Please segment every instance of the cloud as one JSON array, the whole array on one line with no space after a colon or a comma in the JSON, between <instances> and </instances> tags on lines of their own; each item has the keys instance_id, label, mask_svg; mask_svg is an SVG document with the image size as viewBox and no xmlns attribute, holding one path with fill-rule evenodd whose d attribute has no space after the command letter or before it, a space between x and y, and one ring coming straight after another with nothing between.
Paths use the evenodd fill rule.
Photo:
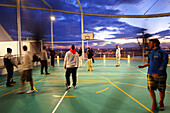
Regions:
<instances>
[{"instance_id":1,"label":"cloud","mask_svg":"<svg viewBox=\"0 0 170 113\"><path fill-rule=\"evenodd\" d=\"M150 32L146 35L153 38L157 37L162 40L163 43L169 43L170 30L168 29L169 25L168 17L161 18L141 19L136 19L128 18L123 23L122 18L101 17L89 16L84 15L84 32L94 32L94 38L97 40L101 39L106 41L97 41L89 42L90 45L100 47L107 47L111 46L115 44L120 44L125 47L138 46L135 39L120 39L118 38L134 37L139 36L137 37L142 38L142 31L147 33L150 29L153 34ZM45 41L51 41L51 32L50 12L48 11L33 10L27 9L21 9L22 40L28 38L32 39L36 39L33 37L41 37ZM54 22L53 20L54 41L81 41L81 15L67 14L65 13L53 12L53 15L57 18ZM140 4L140 8L144 4L149 3L142 0L112 0L108 1L92 0L80 0L80 2L84 12L93 13L97 13L95 14L101 13L106 14L111 10L111 14L119 14L127 8L133 12L138 11L134 9L138 6L135 6ZM0 7L1 12L0 17L1 15L0 21L3 26L14 40L18 40L17 35L16 8ZM56 1L46 0L50 5L56 9L61 10L80 12L80 9L78 5L77 0L58 0ZM70 45L70 43L62 44L56 44L60 47L65 47ZM32 7L33 6L37 6L40 2L38 3L33 3ZM118 39L116 40L108 41L105 39ZM74 43L77 45L81 45L81 43ZM134 6L131 8L128 6ZM153 21L154 19L154 23L150 23ZM152 28L147 26L153 26ZM123 10L122 5L124 8ZM137 14L139 13L134 13Z\"/></svg>"}]
</instances>

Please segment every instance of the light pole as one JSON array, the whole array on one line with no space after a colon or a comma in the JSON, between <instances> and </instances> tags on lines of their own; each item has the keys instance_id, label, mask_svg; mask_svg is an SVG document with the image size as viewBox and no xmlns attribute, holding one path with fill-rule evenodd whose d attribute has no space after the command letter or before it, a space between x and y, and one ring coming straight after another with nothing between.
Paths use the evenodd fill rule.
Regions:
<instances>
[{"instance_id":1,"label":"light pole","mask_svg":"<svg viewBox=\"0 0 170 113\"><path fill-rule=\"evenodd\" d=\"M51 18L50 16L51 20L51 43L53 49L53 22L55 19L54 15L53 17L52 15L52 11L51 14Z\"/></svg>"}]
</instances>

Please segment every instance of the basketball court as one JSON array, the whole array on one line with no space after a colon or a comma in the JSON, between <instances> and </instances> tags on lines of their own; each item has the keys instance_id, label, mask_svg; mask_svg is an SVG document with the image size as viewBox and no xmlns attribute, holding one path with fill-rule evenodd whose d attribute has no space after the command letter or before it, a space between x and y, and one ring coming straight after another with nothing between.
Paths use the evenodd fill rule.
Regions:
<instances>
[{"instance_id":1,"label":"basketball court","mask_svg":"<svg viewBox=\"0 0 170 113\"><path fill-rule=\"evenodd\" d=\"M151 100L147 88L147 81L146 77L147 69L148 68L142 69L137 68L138 64L142 64L142 61L137 61L121 60L121 67L115 67L117 61L113 60L95 60L95 63L93 63L94 71L87 71L87 64L85 59L83 62L83 67L78 68L78 79L77 88L73 90L73 87L66 92L65 79L65 70L63 66L63 61L55 64L56 67L49 67L50 75L40 75L40 66L35 66L33 72L33 76L34 84L36 92L29 94L16 94L20 89L21 85L19 72L14 72L14 79L17 83L12 87L6 87L6 75L0 77L0 109L1 113L137 113L149 113L149 112L153 113L151 110ZM164 113L170 113L170 81L168 76L167 85L165 101L165 111L155 111L155 113L161 112ZM26 90L30 89L29 82L26 85ZM169 76L170 73L170 67L167 67L167 72ZM159 96L156 91L158 103L159 103Z\"/></svg>"}]
</instances>

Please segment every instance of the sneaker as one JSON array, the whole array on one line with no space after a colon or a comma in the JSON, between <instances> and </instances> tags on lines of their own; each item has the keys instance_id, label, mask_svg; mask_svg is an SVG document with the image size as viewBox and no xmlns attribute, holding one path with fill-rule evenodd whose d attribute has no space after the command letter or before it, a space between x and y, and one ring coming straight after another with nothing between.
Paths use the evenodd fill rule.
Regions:
<instances>
[{"instance_id":1,"label":"sneaker","mask_svg":"<svg viewBox=\"0 0 170 113\"><path fill-rule=\"evenodd\" d=\"M45 73L40 73L43 74Z\"/></svg>"},{"instance_id":2,"label":"sneaker","mask_svg":"<svg viewBox=\"0 0 170 113\"><path fill-rule=\"evenodd\" d=\"M14 84L17 82L13 81L9 83Z\"/></svg>"},{"instance_id":3,"label":"sneaker","mask_svg":"<svg viewBox=\"0 0 170 113\"><path fill-rule=\"evenodd\" d=\"M11 84L7 85L5 86L7 87L13 87L13 85Z\"/></svg>"},{"instance_id":4,"label":"sneaker","mask_svg":"<svg viewBox=\"0 0 170 113\"><path fill-rule=\"evenodd\" d=\"M74 89L76 89L76 86L73 86Z\"/></svg>"},{"instance_id":5,"label":"sneaker","mask_svg":"<svg viewBox=\"0 0 170 113\"><path fill-rule=\"evenodd\" d=\"M51 73L46 73L46 75L49 75Z\"/></svg>"},{"instance_id":6,"label":"sneaker","mask_svg":"<svg viewBox=\"0 0 170 113\"><path fill-rule=\"evenodd\" d=\"M27 94L35 92L35 90L30 90L26 92L28 93Z\"/></svg>"},{"instance_id":7,"label":"sneaker","mask_svg":"<svg viewBox=\"0 0 170 113\"><path fill-rule=\"evenodd\" d=\"M66 91L70 89L72 87L68 86L67 85Z\"/></svg>"},{"instance_id":8,"label":"sneaker","mask_svg":"<svg viewBox=\"0 0 170 113\"><path fill-rule=\"evenodd\" d=\"M116 65L116 67L119 67L121 65Z\"/></svg>"},{"instance_id":9,"label":"sneaker","mask_svg":"<svg viewBox=\"0 0 170 113\"><path fill-rule=\"evenodd\" d=\"M95 71L93 70L95 69L91 70L91 71Z\"/></svg>"},{"instance_id":10,"label":"sneaker","mask_svg":"<svg viewBox=\"0 0 170 113\"><path fill-rule=\"evenodd\" d=\"M160 101L159 104L159 108L160 110L164 110L165 109L164 104L164 103Z\"/></svg>"},{"instance_id":11,"label":"sneaker","mask_svg":"<svg viewBox=\"0 0 170 113\"><path fill-rule=\"evenodd\" d=\"M90 71L89 69L88 71Z\"/></svg>"},{"instance_id":12,"label":"sneaker","mask_svg":"<svg viewBox=\"0 0 170 113\"><path fill-rule=\"evenodd\" d=\"M25 92L26 91L20 90L22 91L18 91L17 94L21 94Z\"/></svg>"}]
</instances>

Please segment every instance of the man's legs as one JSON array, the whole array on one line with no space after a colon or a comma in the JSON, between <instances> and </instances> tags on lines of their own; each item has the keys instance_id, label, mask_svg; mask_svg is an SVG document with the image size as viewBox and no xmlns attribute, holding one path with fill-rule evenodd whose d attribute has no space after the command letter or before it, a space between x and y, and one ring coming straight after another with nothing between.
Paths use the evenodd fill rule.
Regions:
<instances>
[{"instance_id":1,"label":"man's legs","mask_svg":"<svg viewBox=\"0 0 170 113\"><path fill-rule=\"evenodd\" d=\"M34 92L33 81L30 81L31 90L27 91L27 94L32 93Z\"/></svg>"},{"instance_id":2,"label":"man's legs","mask_svg":"<svg viewBox=\"0 0 170 113\"><path fill-rule=\"evenodd\" d=\"M66 80L66 85L69 86L70 86L70 74L71 72L69 68L67 68L66 71L66 76L65 74Z\"/></svg>"},{"instance_id":3,"label":"man's legs","mask_svg":"<svg viewBox=\"0 0 170 113\"><path fill-rule=\"evenodd\" d=\"M152 110L156 110L157 105L156 104L156 97L155 92L156 91L153 90L149 91L152 101Z\"/></svg>"},{"instance_id":4,"label":"man's legs","mask_svg":"<svg viewBox=\"0 0 170 113\"><path fill-rule=\"evenodd\" d=\"M120 66L120 58L118 57L116 57L116 61L117 61L116 67Z\"/></svg>"},{"instance_id":5,"label":"man's legs","mask_svg":"<svg viewBox=\"0 0 170 113\"><path fill-rule=\"evenodd\" d=\"M165 109L164 104L165 92L166 91L159 91L160 100L159 105L160 110L164 110Z\"/></svg>"},{"instance_id":6,"label":"man's legs","mask_svg":"<svg viewBox=\"0 0 170 113\"><path fill-rule=\"evenodd\" d=\"M54 56L51 56L51 66L55 67L54 66Z\"/></svg>"},{"instance_id":7,"label":"man's legs","mask_svg":"<svg viewBox=\"0 0 170 113\"><path fill-rule=\"evenodd\" d=\"M8 74L7 77L7 81L6 86L9 87L14 86L10 84L12 83L11 82L13 71L13 69L9 67L6 68Z\"/></svg>"},{"instance_id":8,"label":"man's legs","mask_svg":"<svg viewBox=\"0 0 170 113\"><path fill-rule=\"evenodd\" d=\"M160 101L162 101L163 103L165 95L165 91L159 91Z\"/></svg>"},{"instance_id":9,"label":"man's legs","mask_svg":"<svg viewBox=\"0 0 170 113\"><path fill-rule=\"evenodd\" d=\"M25 80L22 80L22 75L21 78L21 90L16 93L20 94L24 93L25 89Z\"/></svg>"},{"instance_id":10,"label":"man's legs","mask_svg":"<svg viewBox=\"0 0 170 113\"><path fill-rule=\"evenodd\" d=\"M44 60L41 60L41 74L45 74L43 72L44 64Z\"/></svg>"},{"instance_id":11,"label":"man's legs","mask_svg":"<svg viewBox=\"0 0 170 113\"><path fill-rule=\"evenodd\" d=\"M21 82L22 86L21 84L21 90L24 91L25 89L25 81L23 81Z\"/></svg>"},{"instance_id":12,"label":"man's legs","mask_svg":"<svg viewBox=\"0 0 170 113\"><path fill-rule=\"evenodd\" d=\"M72 71L72 75L73 83L73 87L76 88L77 76L76 77L77 69L78 68L73 68Z\"/></svg>"},{"instance_id":13,"label":"man's legs","mask_svg":"<svg viewBox=\"0 0 170 113\"><path fill-rule=\"evenodd\" d=\"M90 60L90 68L92 72L94 70L92 64L92 57Z\"/></svg>"},{"instance_id":14,"label":"man's legs","mask_svg":"<svg viewBox=\"0 0 170 113\"><path fill-rule=\"evenodd\" d=\"M31 90L34 90L33 83L33 81L30 81Z\"/></svg>"},{"instance_id":15,"label":"man's legs","mask_svg":"<svg viewBox=\"0 0 170 113\"><path fill-rule=\"evenodd\" d=\"M79 67L82 67L82 56L80 56L79 59Z\"/></svg>"},{"instance_id":16,"label":"man's legs","mask_svg":"<svg viewBox=\"0 0 170 113\"><path fill-rule=\"evenodd\" d=\"M88 71L90 71L90 59L87 59L88 63Z\"/></svg>"},{"instance_id":17,"label":"man's legs","mask_svg":"<svg viewBox=\"0 0 170 113\"><path fill-rule=\"evenodd\" d=\"M48 67L47 60L44 61L45 67L45 73L48 74L49 74L47 68L48 70Z\"/></svg>"}]
</instances>

